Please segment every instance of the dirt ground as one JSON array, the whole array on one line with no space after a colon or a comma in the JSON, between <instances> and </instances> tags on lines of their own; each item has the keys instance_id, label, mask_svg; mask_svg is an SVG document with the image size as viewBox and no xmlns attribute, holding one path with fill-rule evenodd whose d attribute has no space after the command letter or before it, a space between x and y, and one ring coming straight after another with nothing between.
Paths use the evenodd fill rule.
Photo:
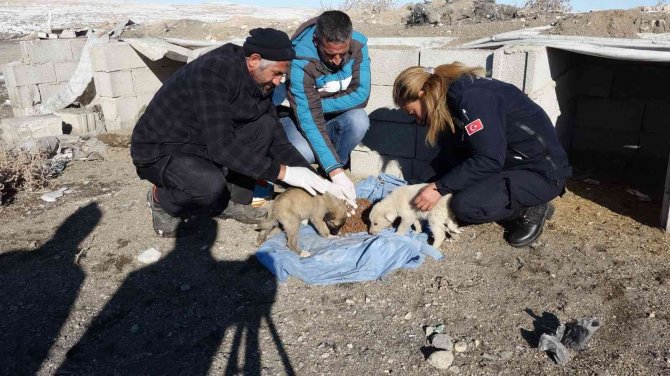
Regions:
<instances>
[{"instance_id":1,"label":"dirt ground","mask_svg":"<svg viewBox=\"0 0 670 376\"><path fill-rule=\"evenodd\" d=\"M105 161L71 163L51 187L68 187L76 191L51 204L39 201L40 192L21 192L13 204L0 209L3 224L0 228L0 310L4 312L0 327L6 354L32 354L0 361L6 369L42 374L257 374L384 374L419 375L438 374L423 358L423 325L445 324L447 333L470 344L466 352L456 354L454 374L474 375L661 374L670 372L670 313L670 237L658 228L643 224L639 213L657 211L658 202L641 203L615 185L602 188L576 180L569 183L570 193L555 202L558 211L538 243L527 249L512 249L501 240L502 229L495 224L466 227L460 240L443 246L444 261L429 260L417 270L396 272L381 281L321 287L305 285L294 278L281 285L253 259L255 234L251 226L228 220L200 220L185 227L185 236L175 241L154 236L145 202L146 183L137 179L126 148L113 148ZM552 364L548 357L535 349L539 331L560 321L592 315L602 318L603 326L591 342L590 348L562 369ZM594 197L613 194L628 212L619 213L586 198L592 188ZM161 260L147 267L138 261L138 254L152 247L162 252Z\"/></svg>"},{"instance_id":2,"label":"dirt ground","mask_svg":"<svg viewBox=\"0 0 670 376\"><path fill-rule=\"evenodd\" d=\"M145 199L148 184L137 178L126 147L112 147L105 161L73 162L51 183L51 189L67 187L75 191L50 204L38 199L44 191L18 193L11 205L0 207L0 340L0 374L79 375L201 374L396 375L670 375L670 236L657 227L662 184L654 181L649 189L617 180L609 181L586 168L578 168L566 195L554 202L558 210L538 242L525 249L513 249L502 240L502 229L494 224L465 227L460 240L443 245L444 260L427 260L419 269L397 271L380 281L330 286L308 286L293 278L283 285L254 260L256 234L252 227L230 220L200 219L189 222L178 240L155 237ZM558 322L586 316L598 316L604 324L591 341L590 348L561 369L536 348L539 334L556 328ZM466 352L457 353L450 371L437 371L425 361L424 325L445 324L445 333L468 344ZM373 26L356 18L357 27L366 24L371 36L417 35L445 35L450 26ZM481 24L453 28L454 34L474 39L495 32L542 24L547 20L514 20L489 25ZM206 32L216 39L243 35L242 25L222 30L208 24ZM137 257L150 247L162 252L160 261L144 266ZM651 193L652 202L642 202L625 191L630 187ZM0 42L0 61L13 58L17 48ZM108 136L114 144L125 146L124 136ZM175 36L196 38L196 34L177 34L178 27L168 27ZM7 99L4 85L0 85L0 101ZM4 105L0 116L10 116Z\"/></svg>"}]
</instances>

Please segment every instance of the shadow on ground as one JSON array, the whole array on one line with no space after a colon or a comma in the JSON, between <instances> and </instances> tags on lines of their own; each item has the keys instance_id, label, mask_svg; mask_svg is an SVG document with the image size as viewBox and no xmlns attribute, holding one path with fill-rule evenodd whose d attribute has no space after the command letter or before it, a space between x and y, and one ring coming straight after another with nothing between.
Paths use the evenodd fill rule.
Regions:
<instances>
[{"instance_id":1,"label":"shadow on ground","mask_svg":"<svg viewBox=\"0 0 670 376\"><path fill-rule=\"evenodd\" d=\"M261 373L260 330L269 333L274 343L274 348L264 348L265 355L276 351L286 374L295 374L270 315L277 288L276 279L252 258L245 261L216 261L210 252L217 235L217 222L208 218L201 218L184 225L173 249L157 262L131 273L89 326L77 344L70 349L56 374L127 375L153 374L170 375L176 374L203 375L208 373L257 375ZM0 322L0 339L3 349L0 353L0 374L35 374L47 356L71 310L86 275L75 262L78 246L100 221L101 211L92 204L75 213L62 224L52 239L37 250L11 252L0 257L0 310L9 312ZM222 369L212 369L215 362Z\"/></svg>"},{"instance_id":2,"label":"shadow on ground","mask_svg":"<svg viewBox=\"0 0 670 376\"><path fill-rule=\"evenodd\" d=\"M35 250L15 250L0 255L0 311L2 315L0 322L0 375L29 375L36 374L58 336L84 281L85 273L75 261L81 242L94 230L103 215L96 204L90 204L78 210L63 222L50 240Z\"/></svg>"},{"instance_id":3,"label":"shadow on ground","mask_svg":"<svg viewBox=\"0 0 670 376\"><path fill-rule=\"evenodd\" d=\"M219 351L226 356L225 370L211 370L216 373L257 375L261 373L261 352L259 348L259 333L262 321L267 325L287 374L295 374L270 316L276 293L276 279L253 259L245 261L216 261L209 252L215 241L217 232L216 222L208 218L201 218L184 226L190 229L176 240L175 248L158 262L131 273L91 325L79 342L69 350L59 372L77 374L178 374L201 375L209 373L214 358ZM232 347L219 349L228 330L232 333Z\"/></svg>"},{"instance_id":4,"label":"shadow on ground","mask_svg":"<svg viewBox=\"0 0 670 376\"><path fill-rule=\"evenodd\" d=\"M570 158L574 171L573 178L567 181L567 188L578 196L598 204L616 213L630 218L642 224L653 227L660 227L660 221L667 164L667 160L636 157L626 157L608 154L571 152ZM642 201L626 190L633 189L649 196L651 202Z\"/></svg>"},{"instance_id":5,"label":"shadow on ground","mask_svg":"<svg viewBox=\"0 0 670 376\"><path fill-rule=\"evenodd\" d=\"M522 337L525 339L531 348L538 348L540 337L544 334L554 334L560 325L560 322L558 318L555 314L547 312L543 312L541 316L539 316L531 309L528 308L524 310L533 320L533 330L520 329Z\"/></svg>"}]
</instances>

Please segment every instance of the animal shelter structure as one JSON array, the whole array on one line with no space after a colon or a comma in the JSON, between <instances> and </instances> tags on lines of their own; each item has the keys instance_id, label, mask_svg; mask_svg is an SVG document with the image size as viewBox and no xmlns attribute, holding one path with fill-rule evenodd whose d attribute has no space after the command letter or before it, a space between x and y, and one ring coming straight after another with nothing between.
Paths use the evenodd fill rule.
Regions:
<instances>
[{"instance_id":1,"label":"animal shelter structure","mask_svg":"<svg viewBox=\"0 0 670 376\"><path fill-rule=\"evenodd\" d=\"M416 125L413 118L394 108L391 95L394 78L405 68L416 65L433 66L458 61L467 65L484 66L491 77L514 84L546 110L556 127L560 139L573 161L584 162L587 171L610 167L620 173L629 170L637 186L648 190L653 198L663 202L661 226L669 232L668 215L670 208L670 174L668 168L670 149L670 41L659 39L635 39L591 38L540 35L541 29L507 33L459 45L448 45L453 38L369 38L373 89L366 109L371 119L371 127L363 142L352 152L351 173L359 178L384 172L400 176L411 181L424 181L434 174L430 162L439 151L425 144L425 129ZM71 40L43 40L22 42L23 60L3 67L15 116L39 115L47 98L55 96L81 70L88 68L90 76L84 91L75 93L76 102L87 111L105 119L103 124L71 126L72 132L109 131L131 128L164 80L180 67L217 46L208 42L147 38L90 42L78 38ZM87 66L82 61L87 52L91 62Z\"/></svg>"}]
</instances>

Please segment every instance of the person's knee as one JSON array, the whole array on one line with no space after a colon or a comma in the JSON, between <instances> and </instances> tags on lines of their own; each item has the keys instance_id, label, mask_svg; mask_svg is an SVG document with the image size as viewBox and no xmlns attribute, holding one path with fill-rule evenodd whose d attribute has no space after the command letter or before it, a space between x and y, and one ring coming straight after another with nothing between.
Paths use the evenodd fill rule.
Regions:
<instances>
[{"instance_id":1,"label":"person's knee","mask_svg":"<svg viewBox=\"0 0 670 376\"><path fill-rule=\"evenodd\" d=\"M484 223L489 221L486 217L484 210L476 205L477 200L470 196L465 194L463 193L454 194L450 202L450 207L454 215L459 221L470 223Z\"/></svg>"},{"instance_id":2,"label":"person's knee","mask_svg":"<svg viewBox=\"0 0 670 376\"><path fill-rule=\"evenodd\" d=\"M193 166L193 168L201 168L198 170L192 170L197 174L193 174L192 179L185 190L196 205L205 207L210 206L218 202L226 191L227 189L227 181L222 171L213 166L209 168L203 169L202 166Z\"/></svg>"},{"instance_id":3,"label":"person's knee","mask_svg":"<svg viewBox=\"0 0 670 376\"><path fill-rule=\"evenodd\" d=\"M191 192L191 196L199 206L207 207L216 204L221 198L227 190L227 181L223 173L216 171L217 172L211 171L202 176L198 181L194 182Z\"/></svg>"},{"instance_id":4,"label":"person's knee","mask_svg":"<svg viewBox=\"0 0 670 376\"><path fill-rule=\"evenodd\" d=\"M368 116L364 109L355 109L348 112L348 116L350 125L350 131L356 136L361 139L362 139L368 130L370 126L370 121Z\"/></svg>"},{"instance_id":5,"label":"person's knee","mask_svg":"<svg viewBox=\"0 0 670 376\"><path fill-rule=\"evenodd\" d=\"M466 221L471 218L472 207L469 201L465 195L461 194L454 194L451 199L450 203L450 207L452 212L457 219L461 220Z\"/></svg>"},{"instance_id":6,"label":"person's knee","mask_svg":"<svg viewBox=\"0 0 670 376\"><path fill-rule=\"evenodd\" d=\"M315 163L315 158L311 148L307 141L298 130L297 127L290 117L286 117L279 120L284 128L288 140L294 147L309 163Z\"/></svg>"}]
</instances>

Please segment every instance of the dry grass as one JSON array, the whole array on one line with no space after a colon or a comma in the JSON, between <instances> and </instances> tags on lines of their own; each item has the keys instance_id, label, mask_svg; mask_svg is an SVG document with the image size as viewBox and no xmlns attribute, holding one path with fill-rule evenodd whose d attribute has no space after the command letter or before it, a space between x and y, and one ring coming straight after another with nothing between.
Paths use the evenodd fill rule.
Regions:
<instances>
[{"instance_id":1,"label":"dry grass","mask_svg":"<svg viewBox=\"0 0 670 376\"><path fill-rule=\"evenodd\" d=\"M19 151L11 151L0 145L0 204L7 204L16 193L21 190L30 190L44 187L48 185L48 172L45 168L46 157L42 155Z\"/></svg>"}]
</instances>

